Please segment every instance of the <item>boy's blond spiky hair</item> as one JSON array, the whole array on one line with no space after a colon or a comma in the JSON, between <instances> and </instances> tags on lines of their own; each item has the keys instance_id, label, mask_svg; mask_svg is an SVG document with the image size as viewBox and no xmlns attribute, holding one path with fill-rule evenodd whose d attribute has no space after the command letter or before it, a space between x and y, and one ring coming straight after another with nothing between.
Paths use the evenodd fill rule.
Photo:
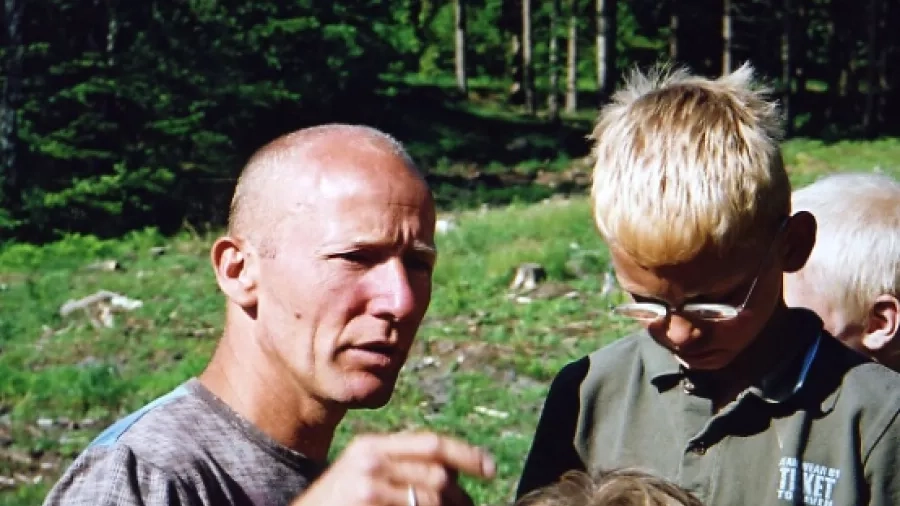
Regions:
<instances>
[{"instance_id":1,"label":"boy's blond spiky hair","mask_svg":"<svg viewBox=\"0 0 900 506\"><path fill-rule=\"evenodd\" d=\"M776 104L765 99L767 90L754 82L753 68L746 63L734 72L715 80L693 76L681 68L658 67L648 73L633 71L624 87L613 96L611 103L602 109L593 133L595 163L592 192L595 220L602 235L611 244L643 266L673 265L693 259L705 247L724 255L741 246L752 246L774 233L783 218L790 213L790 186L778 144L781 138L780 117Z\"/></svg>"}]
</instances>

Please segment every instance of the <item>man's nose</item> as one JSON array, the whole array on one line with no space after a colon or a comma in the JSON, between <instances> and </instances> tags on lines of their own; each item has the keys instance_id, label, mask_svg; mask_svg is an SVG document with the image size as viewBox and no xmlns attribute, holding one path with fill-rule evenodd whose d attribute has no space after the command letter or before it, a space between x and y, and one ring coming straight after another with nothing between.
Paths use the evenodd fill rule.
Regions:
<instances>
[{"instance_id":1,"label":"man's nose","mask_svg":"<svg viewBox=\"0 0 900 506\"><path fill-rule=\"evenodd\" d=\"M372 291L374 295L369 309L377 316L399 321L411 314L416 306L416 298L406 268L400 259L393 258L375 267L376 271L372 277Z\"/></svg>"},{"instance_id":2,"label":"man's nose","mask_svg":"<svg viewBox=\"0 0 900 506\"><path fill-rule=\"evenodd\" d=\"M666 336L670 343L677 348L684 346L700 337L700 330L688 319L676 313L669 315L666 331Z\"/></svg>"}]
</instances>

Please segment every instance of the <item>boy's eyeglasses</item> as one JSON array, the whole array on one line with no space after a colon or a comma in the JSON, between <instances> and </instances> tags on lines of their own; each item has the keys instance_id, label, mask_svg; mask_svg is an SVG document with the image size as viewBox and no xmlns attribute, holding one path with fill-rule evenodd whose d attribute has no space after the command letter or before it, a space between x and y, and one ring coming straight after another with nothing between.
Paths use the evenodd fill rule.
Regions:
<instances>
[{"instance_id":1,"label":"boy's eyeglasses","mask_svg":"<svg viewBox=\"0 0 900 506\"><path fill-rule=\"evenodd\" d=\"M612 311L619 315L631 318L647 323L652 323L668 317L672 312L676 312L688 318L714 322L726 321L737 317L744 309L750 300L766 262L775 250L775 245L788 220L786 218L780 226L773 241L758 267L756 276L753 281L744 300L739 306L717 303L688 303L679 308L675 308L661 303L649 302L635 302L623 304L613 307Z\"/></svg>"}]
</instances>

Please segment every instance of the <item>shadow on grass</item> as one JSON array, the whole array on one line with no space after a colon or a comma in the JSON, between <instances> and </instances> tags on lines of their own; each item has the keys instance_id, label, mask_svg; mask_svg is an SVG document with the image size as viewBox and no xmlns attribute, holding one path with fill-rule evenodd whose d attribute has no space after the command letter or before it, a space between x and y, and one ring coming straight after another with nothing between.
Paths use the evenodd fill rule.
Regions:
<instances>
[{"instance_id":1,"label":"shadow on grass","mask_svg":"<svg viewBox=\"0 0 900 506\"><path fill-rule=\"evenodd\" d=\"M382 127L404 141L423 165L434 167L443 163L460 164L499 165L511 168L526 162L544 162L584 157L590 148L585 135L589 134L589 125L583 123L563 122L554 125L545 120L529 117L516 112L516 106L503 107L495 102L482 106L448 95L447 91L435 86L417 86L404 88L388 99L387 109Z\"/></svg>"},{"instance_id":2,"label":"shadow on grass","mask_svg":"<svg viewBox=\"0 0 900 506\"><path fill-rule=\"evenodd\" d=\"M325 110L317 111L305 104L285 104L261 117L256 127L246 133L237 152L241 164L259 146L280 135L301 128L324 123L349 123L370 125L391 134L403 142L419 165L427 174L441 210L465 209L484 205L502 205L514 202L528 203L537 202L556 194L582 193L586 186L582 177L572 178L567 172L589 153L588 135L591 126L589 121L569 118L554 125L540 117L528 117L519 106L504 103L504 91L496 89L474 87L466 98L454 89L432 84L383 83L380 90L373 94L371 89L352 94L356 99ZM238 168L233 173L186 183L193 186L182 190L181 194L204 195L191 201L187 221L199 230L224 226ZM172 224L178 230L182 221Z\"/></svg>"},{"instance_id":3,"label":"shadow on grass","mask_svg":"<svg viewBox=\"0 0 900 506\"><path fill-rule=\"evenodd\" d=\"M589 153L589 143L586 137L590 130L589 121L567 119L554 124L541 117L530 117L522 112L520 107L502 103L495 96L479 100L479 90L473 90L467 100L458 92L434 85L404 85L382 91L380 104L364 109L356 108L333 112L333 121L359 122L379 128L395 136L405 144L419 165L425 169L437 197L439 207L446 209L468 208L484 204L495 205L517 202L529 203L542 200L555 194L580 193L585 186L564 176L542 179L539 175L550 172L563 173Z\"/></svg>"}]
</instances>

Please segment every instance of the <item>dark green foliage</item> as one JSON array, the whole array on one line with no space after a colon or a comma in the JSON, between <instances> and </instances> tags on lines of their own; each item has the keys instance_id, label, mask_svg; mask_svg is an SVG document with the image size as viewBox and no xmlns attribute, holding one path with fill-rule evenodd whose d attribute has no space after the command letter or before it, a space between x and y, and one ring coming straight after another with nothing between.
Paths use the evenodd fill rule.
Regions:
<instances>
[{"instance_id":1,"label":"dark green foliage","mask_svg":"<svg viewBox=\"0 0 900 506\"><path fill-rule=\"evenodd\" d=\"M184 2L50 2L32 3L26 11L29 50L25 56L27 100L21 111L22 166L29 168L19 182L21 203L1 225L17 220L11 232L27 239L43 239L61 232L86 231L108 236L151 224L170 231L186 220L222 219L213 212L222 199L209 199L210 187L226 189L245 158L259 145L283 132L338 116L355 101L371 102L379 78L400 55L384 38L392 12L378 2L354 2L352 10L338 2L231 2L203 0Z\"/></svg>"}]
</instances>

